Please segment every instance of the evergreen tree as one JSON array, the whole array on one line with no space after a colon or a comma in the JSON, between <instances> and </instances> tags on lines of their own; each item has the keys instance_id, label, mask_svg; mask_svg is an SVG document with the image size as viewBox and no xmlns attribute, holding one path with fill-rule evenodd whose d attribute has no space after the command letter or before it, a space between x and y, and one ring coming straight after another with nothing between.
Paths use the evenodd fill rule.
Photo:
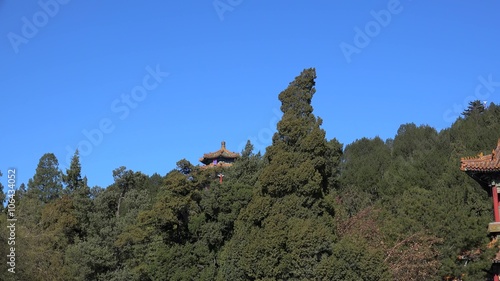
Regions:
<instances>
[{"instance_id":1,"label":"evergreen tree","mask_svg":"<svg viewBox=\"0 0 500 281\"><path fill-rule=\"evenodd\" d=\"M315 275L316 268L322 259L327 258L332 252L331 244L336 240L333 227L333 210L326 196L330 192L329 180L332 176L332 167L327 168L329 160L324 156L334 154L329 152L329 146L325 138L325 133L320 127L322 121L312 114L311 100L315 92L315 81L316 75L314 69L305 69L279 96L284 117L277 123L278 131L273 137L273 144L266 149L265 159L267 163L263 168L257 184L259 188L254 194L251 203L240 213L240 220L236 221L235 233L221 254L221 268L218 276L219 280L289 280L322 279Z\"/></svg>"},{"instance_id":2,"label":"evergreen tree","mask_svg":"<svg viewBox=\"0 0 500 281\"><path fill-rule=\"evenodd\" d=\"M116 215L119 192L112 184L106 188L95 187L93 188L92 211L88 213L89 225L86 231L86 236L77 240L74 244L69 245L65 253L65 259L68 265L70 274L77 280L110 280L109 274L117 269L119 263L118 258L119 250L113 245L119 233L117 226L117 219Z\"/></svg>"},{"instance_id":3,"label":"evergreen tree","mask_svg":"<svg viewBox=\"0 0 500 281\"><path fill-rule=\"evenodd\" d=\"M241 157L236 160L231 169L227 169L224 173L225 173L227 179L234 183L239 183L251 188L256 182L261 169L262 168L263 160L260 152L256 154L253 153L254 147L252 143L248 140L244 148L241 153Z\"/></svg>"},{"instance_id":4,"label":"evergreen tree","mask_svg":"<svg viewBox=\"0 0 500 281\"><path fill-rule=\"evenodd\" d=\"M464 117L468 117L474 114L479 114L483 113L485 109L485 105L479 100L475 100L469 102L468 108L463 111L462 114Z\"/></svg>"},{"instance_id":5,"label":"evergreen tree","mask_svg":"<svg viewBox=\"0 0 500 281\"><path fill-rule=\"evenodd\" d=\"M157 196L155 201L150 209L144 209L140 211L134 224L121 234L116 242L118 246L132 245L133 257L129 266L137 275L146 276L152 280L199 280L194 277L199 275L202 269L210 265L213 257L207 259L206 245L197 243L192 231L197 228L190 224L191 220L199 215L200 209L197 203L200 199L197 186L200 184L197 178L187 179L192 176L197 177L196 173L186 175L182 173L180 169L174 169L166 175L164 183ZM147 260L144 260L144 252L147 253ZM165 264L170 265L165 268Z\"/></svg>"},{"instance_id":6,"label":"evergreen tree","mask_svg":"<svg viewBox=\"0 0 500 281\"><path fill-rule=\"evenodd\" d=\"M145 182L147 180L147 176L139 172L135 172L128 170L123 166L113 170L113 177L115 181L114 186L118 189L119 193L116 209L116 217L120 217L121 205L122 201L126 193L131 189L138 186L142 186Z\"/></svg>"},{"instance_id":7,"label":"evergreen tree","mask_svg":"<svg viewBox=\"0 0 500 281\"><path fill-rule=\"evenodd\" d=\"M253 155L254 146L253 145L250 140L247 140L247 141L244 148L241 153L241 158L245 159L248 158Z\"/></svg>"},{"instance_id":8,"label":"evergreen tree","mask_svg":"<svg viewBox=\"0 0 500 281\"><path fill-rule=\"evenodd\" d=\"M62 192L62 188L61 173L58 167L58 161L56 157L53 153L46 153L41 157L34 176L28 183L28 193L38 199L42 203L47 203L55 199L60 198Z\"/></svg>"},{"instance_id":9,"label":"evergreen tree","mask_svg":"<svg viewBox=\"0 0 500 281\"><path fill-rule=\"evenodd\" d=\"M24 183L20 183L22 184L20 185L18 190L16 190L16 195L15 195L18 200L18 204L19 203L21 202L23 197L26 195L27 191L26 185Z\"/></svg>"},{"instance_id":10,"label":"evergreen tree","mask_svg":"<svg viewBox=\"0 0 500 281\"><path fill-rule=\"evenodd\" d=\"M78 150L76 150L74 156L73 156L71 161L70 168L66 170L66 174L62 174L62 180L66 186L65 193L67 194L71 194L75 191L79 190L83 188L83 181L81 175L81 167L79 159L79 154Z\"/></svg>"},{"instance_id":11,"label":"evergreen tree","mask_svg":"<svg viewBox=\"0 0 500 281\"><path fill-rule=\"evenodd\" d=\"M380 197L382 190L386 188L385 178L385 174L388 169L391 162L391 148L378 136L373 139L362 138L346 146L343 156L340 195L347 208L348 215L351 216L372 204Z\"/></svg>"},{"instance_id":12,"label":"evergreen tree","mask_svg":"<svg viewBox=\"0 0 500 281\"><path fill-rule=\"evenodd\" d=\"M182 159L176 163L177 169L180 172L185 175L187 175L191 173L193 171L194 167L188 160L184 159Z\"/></svg>"},{"instance_id":13,"label":"evergreen tree","mask_svg":"<svg viewBox=\"0 0 500 281\"><path fill-rule=\"evenodd\" d=\"M16 208L18 220L24 222L16 227L16 242L20 246L15 248L20 260L26 261L19 268L19 278L29 280L45 280L50 279L52 275L47 275L47 279L43 279L41 274L50 272L50 264L54 261L55 266L60 265L61 258L60 253L54 253L52 248L59 239L47 230L47 224L42 223L48 214L44 208L53 209L53 206L61 196L62 190L61 173L58 168L58 162L54 154L50 153L46 153L41 157L34 176L29 180L26 195L23 195L19 205ZM53 260L47 258L53 254Z\"/></svg>"},{"instance_id":14,"label":"evergreen tree","mask_svg":"<svg viewBox=\"0 0 500 281\"><path fill-rule=\"evenodd\" d=\"M297 192L303 195L312 196L321 196L328 187L328 180L332 175L327 168L327 159L325 158L328 148L324 130L320 128L322 122L321 118L316 118L312 113L311 101L315 91L315 81L316 75L314 69L306 69L290 84L288 88L279 94L279 98L282 103L281 109L283 113L282 119L277 123L277 131L273 137L273 145L266 149L265 159L271 164L265 166L259 179L262 186L263 192L278 197Z\"/></svg>"},{"instance_id":15,"label":"evergreen tree","mask_svg":"<svg viewBox=\"0 0 500 281\"><path fill-rule=\"evenodd\" d=\"M66 186L64 192L72 201L76 218L78 222L77 231L81 239L85 236L89 226L89 218L88 216L92 208L92 202L90 198L90 189L87 184L87 179L81 177L81 167L79 159L79 154L77 149L71 161L70 168L66 170L66 173L62 175L62 180Z\"/></svg>"}]
</instances>

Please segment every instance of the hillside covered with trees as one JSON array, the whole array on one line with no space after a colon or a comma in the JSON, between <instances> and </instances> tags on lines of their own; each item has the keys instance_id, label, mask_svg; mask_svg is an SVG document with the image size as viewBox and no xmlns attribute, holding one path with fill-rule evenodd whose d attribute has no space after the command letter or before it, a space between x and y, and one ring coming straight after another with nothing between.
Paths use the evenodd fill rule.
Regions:
<instances>
[{"instance_id":1,"label":"hillside covered with trees","mask_svg":"<svg viewBox=\"0 0 500 281\"><path fill-rule=\"evenodd\" d=\"M461 157L491 152L500 136L500 107L492 103L486 107L475 101L449 128L439 131L427 125L402 124L392 139L364 138L345 145L334 139L326 140L326 132L321 128L322 119L314 115L311 102L315 93L316 69L306 69L278 95L283 113L272 142L263 154L255 153L249 141L234 165L228 168L201 169L183 158L177 162L177 168L164 175L148 175L122 167L113 170L114 183L107 187L89 187L81 169L78 152L74 156L69 169L60 172L57 158L51 152L42 156L35 173L26 185L22 184L15 193L16 211L16 274L6 274L8 265L0 262L1 280L241 280L440 280L486 280L495 248L490 245L486 229L492 218L491 203L486 191L459 169ZM7 208L1 205L0 254L5 258L8 254ZM223 169L225 176L222 185L217 176Z\"/></svg>"}]
</instances>

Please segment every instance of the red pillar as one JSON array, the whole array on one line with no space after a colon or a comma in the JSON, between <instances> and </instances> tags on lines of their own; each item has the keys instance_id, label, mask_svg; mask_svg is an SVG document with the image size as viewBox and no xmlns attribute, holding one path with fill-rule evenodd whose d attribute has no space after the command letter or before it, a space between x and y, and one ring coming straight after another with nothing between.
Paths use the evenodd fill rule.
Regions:
<instances>
[{"instance_id":1,"label":"red pillar","mask_svg":"<svg viewBox=\"0 0 500 281\"><path fill-rule=\"evenodd\" d=\"M492 188L492 194L494 217L495 222L500 222L499 202L498 191L498 189L496 185L493 185ZM493 277L493 281L500 281L499 275L495 272ZM493 267L495 270L496 272L496 268L494 265Z\"/></svg>"},{"instance_id":2,"label":"red pillar","mask_svg":"<svg viewBox=\"0 0 500 281\"><path fill-rule=\"evenodd\" d=\"M492 196L494 212L494 218L495 222L500 222L500 218L499 207L498 193L496 185L495 184L492 188ZM495 280L498 281L500 280Z\"/></svg>"}]
</instances>

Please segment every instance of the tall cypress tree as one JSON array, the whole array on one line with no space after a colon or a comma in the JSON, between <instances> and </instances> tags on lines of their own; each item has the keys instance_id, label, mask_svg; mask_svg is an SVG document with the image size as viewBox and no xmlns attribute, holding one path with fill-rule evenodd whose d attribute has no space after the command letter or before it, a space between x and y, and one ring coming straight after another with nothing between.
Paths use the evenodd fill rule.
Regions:
<instances>
[{"instance_id":1,"label":"tall cypress tree","mask_svg":"<svg viewBox=\"0 0 500 281\"><path fill-rule=\"evenodd\" d=\"M313 115L311 101L315 91L316 70L311 68L303 71L278 97L282 103L283 118L278 123L272 146L268 147L264 156L267 163L259 177L256 191L249 205L241 212L234 235L221 254L220 280L288 280L321 279L318 264L332 254L331 244L335 241L331 200L327 196L330 190L329 182L334 175L335 168L328 156L332 157L338 152L330 151L337 146L329 144L325 138L325 132L320 127L322 120Z\"/></svg>"},{"instance_id":2,"label":"tall cypress tree","mask_svg":"<svg viewBox=\"0 0 500 281\"><path fill-rule=\"evenodd\" d=\"M297 193L308 196L322 196L327 188L328 179L332 176L330 171L326 169L328 160L324 157L329 149L325 137L325 131L321 129L322 119L314 116L311 101L315 91L315 80L316 76L315 69L306 69L283 91L279 95L279 99L282 103L281 109L284 117L277 124L277 131L273 137L273 145L267 148L265 158L269 161L269 165L264 168L260 180L264 193L268 193L274 197L280 197L288 194Z\"/></svg>"}]
</instances>

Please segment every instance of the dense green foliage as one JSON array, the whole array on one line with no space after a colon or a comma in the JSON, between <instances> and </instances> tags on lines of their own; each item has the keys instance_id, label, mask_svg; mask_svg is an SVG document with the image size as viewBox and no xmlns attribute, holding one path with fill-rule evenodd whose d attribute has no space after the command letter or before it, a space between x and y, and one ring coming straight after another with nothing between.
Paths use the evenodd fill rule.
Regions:
<instances>
[{"instance_id":1,"label":"dense green foliage","mask_svg":"<svg viewBox=\"0 0 500 281\"><path fill-rule=\"evenodd\" d=\"M16 192L16 213L18 220L16 231L16 274L7 274L7 263L0 263L0 280L313 280L442 280L446 277L467 280L485 280L495 248L489 248L486 228L492 213L488 193L459 169L460 157L489 152L496 145L500 130L500 108L493 103L486 107L476 100L451 127L440 131L426 125L402 124L393 139L363 138L343 147L336 139L327 140L321 119L313 114L312 100L315 93L315 69L306 69L279 94L283 114L272 142L263 155L254 153L253 145L248 142L239 159L229 168L202 169L183 159L177 162L177 167L164 176L156 174L149 176L122 166L112 171L115 183L105 188L88 186L86 177L82 177L78 151L74 155L69 169L60 172L55 154L48 153L42 156L33 178ZM0 255L7 256L7 215L0 216ZM223 184L219 183L217 174L225 174ZM5 200L5 194L0 192L0 199Z\"/></svg>"}]
</instances>

